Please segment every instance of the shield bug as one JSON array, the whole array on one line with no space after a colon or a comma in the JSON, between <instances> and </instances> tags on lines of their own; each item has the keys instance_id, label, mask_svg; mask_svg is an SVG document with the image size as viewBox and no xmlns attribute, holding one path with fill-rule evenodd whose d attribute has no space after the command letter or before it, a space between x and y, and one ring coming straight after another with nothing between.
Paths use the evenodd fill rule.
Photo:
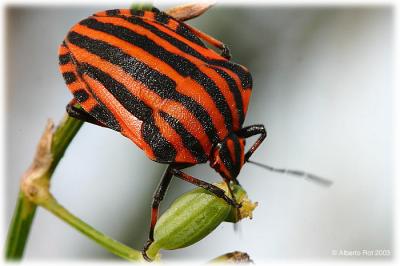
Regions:
<instances>
[{"instance_id":1,"label":"shield bug","mask_svg":"<svg viewBox=\"0 0 400 266\"><path fill-rule=\"evenodd\" d=\"M172 177L176 176L197 186L205 188L223 199L233 206L238 207L236 202L225 194L222 189L182 172L184 168L209 161L211 167L215 169L227 183L231 181L237 184L237 177L242 167L266 137L264 125L243 126L252 88L252 76L246 68L231 61L229 50L223 43L176 19L156 9L147 11L122 9L99 12L81 21L72 27L59 49L59 59L60 69L67 85L74 97L67 107L67 112L73 117L112 129L131 139L152 160L169 165L161 180L153 198L148 246L153 240L153 233L158 215L158 208ZM245 139L255 135L260 135L254 144L245 152ZM207 47L204 42L219 49L221 54Z\"/></svg>"}]
</instances>

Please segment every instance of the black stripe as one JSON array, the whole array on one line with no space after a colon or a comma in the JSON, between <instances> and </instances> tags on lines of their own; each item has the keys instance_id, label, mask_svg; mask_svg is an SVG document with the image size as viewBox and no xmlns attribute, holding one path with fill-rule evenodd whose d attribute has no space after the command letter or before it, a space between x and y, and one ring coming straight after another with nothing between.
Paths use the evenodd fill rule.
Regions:
<instances>
[{"instance_id":1,"label":"black stripe","mask_svg":"<svg viewBox=\"0 0 400 266\"><path fill-rule=\"evenodd\" d=\"M233 94L236 105L236 109L239 117L239 124L241 127L244 121L243 98L242 100L242 98L241 93L234 79L227 73L223 70L217 67L212 67L227 83L229 88L232 93Z\"/></svg>"},{"instance_id":2,"label":"black stripe","mask_svg":"<svg viewBox=\"0 0 400 266\"><path fill-rule=\"evenodd\" d=\"M91 89L90 86L86 86L89 91L87 94L88 97L90 93L90 96L94 98L97 103L90 111L89 114L97 120L104 124L105 125L109 128L119 132L121 131L121 128L118 122L110 111ZM82 80L82 72L78 64L78 66L77 70L80 77ZM84 83L84 80L80 82Z\"/></svg>"},{"instance_id":3,"label":"black stripe","mask_svg":"<svg viewBox=\"0 0 400 266\"><path fill-rule=\"evenodd\" d=\"M208 137L212 143L218 143L219 139L217 132L208 113L204 107L188 96L178 93L175 88L175 82L164 75L149 67L143 63L124 53L118 48L101 41L90 39L89 37L83 36L75 32L70 32L68 35L68 40L72 43L98 56L107 61L120 67L135 79L142 83L161 97L177 101L186 107L198 120L202 125Z\"/></svg>"},{"instance_id":4,"label":"black stripe","mask_svg":"<svg viewBox=\"0 0 400 266\"><path fill-rule=\"evenodd\" d=\"M142 125L141 131L143 139L149 144L153 151L156 157L156 161L162 163L169 163L174 162L177 152L175 148L163 137L153 119L151 116L151 120L145 121Z\"/></svg>"},{"instance_id":5,"label":"black stripe","mask_svg":"<svg viewBox=\"0 0 400 266\"><path fill-rule=\"evenodd\" d=\"M246 144L246 140L244 139L242 139L243 143L243 145L240 145L240 157L241 159L243 154L243 158L245 154L245 150L244 149ZM244 165L241 163L244 163L244 161L239 163L241 164L240 168L241 167Z\"/></svg>"},{"instance_id":6,"label":"black stripe","mask_svg":"<svg viewBox=\"0 0 400 266\"><path fill-rule=\"evenodd\" d=\"M199 141L184 127L182 123L179 122L179 120L162 111L159 112L160 116L179 134L181 138L185 148L190 151L190 152L196 159L198 163L202 163L207 162L208 158L203 149Z\"/></svg>"},{"instance_id":7,"label":"black stripe","mask_svg":"<svg viewBox=\"0 0 400 266\"><path fill-rule=\"evenodd\" d=\"M120 10L118 9L112 9L114 10L109 10L105 11L106 15L109 16L116 16L120 14Z\"/></svg>"},{"instance_id":8,"label":"black stripe","mask_svg":"<svg viewBox=\"0 0 400 266\"><path fill-rule=\"evenodd\" d=\"M155 14L155 20L160 23L163 24L168 24L168 23L170 19L170 17L166 14L163 12L159 12Z\"/></svg>"},{"instance_id":9,"label":"black stripe","mask_svg":"<svg viewBox=\"0 0 400 266\"><path fill-rule=\"evenodd\" d=\"M208 60L209 64L213 64L214 65L223 67L228 69L237 74L240 80L241 80L243 90L244 89L252 89L252 77L250 73L242 68L241 66L237 64L230 61L220 60Z\"/></svg>"},{"instance_id":10,"label":"black stripe","mask_svg":"<svg viewBox=\"0 0 400 266\"><path fill-rule=\"evenodd\" d=\"M233 134L232 133L232 138L231 138L234 144L234 152L233 156L235 157L235 173L239 173L240 167L241 163L240 165L241 148L239 140L237 136ZM232 175L235 176L235 174Z\"/></svg>"},{"instance_id":11,"label":"black stripe","mask_svg":"<svg viewBox=\"0 0 400 266\"><path fill-rule=\"evenodd\" d=\"M59 55L59 65L64 65L69 63L70 61L71 63L71 58L69 53L63 55Z\"/></svg>"},{"instance_id":12,"label":"black stripe","mask_svg":"<svg viewBox=\"0 0 400 266\"><path fill-rule=\"evenodd\" d=\"M79 101L78 102L82 103L89 99L89 95L84 89L80 89L76 91L73 94L75 99Z\"/></svg>"},{"instance_id":13,"label":"black stripe","mask_svg":"<svg viewBox=\"0 0 400 266\"><path fill-rule=\"evenodd\" d=\"M234 164L231 157L227 144L227 141L226 138L224 142L223 142L219 151L219 154L222 162L225 167L229 172L232 176L232 173L234 173Z\"/></svg>"},{"instance_id":14,"label":"black stripe","mask_svg":"<svg viewBox=\"0 0 400 266\"><path fill-rule=\"evenodd\" d=\"M79 72L81 75L85 74L98 81L103 84L104 87L132 114L139 119L143 121L141 132L143 138L149 145L151 147L158 162L174 162L176 154L176 150L162 135L159 129L155 123L152 114L152 110L141 101L129 92L123 85L112 78L109 75L97 68L88 64L79 65Z\"/></svg>"},{"instance_id":15,"label":"black stripe","mask_svg":"<svg viewBox=\"0 0 400 266\"><path fill-rule=\"evenodd\" d=\"M109 128L114 130L120 132L121 130L120 126L115 118L112 114L102 103L98 101L98 104L93 107L92 110L90 110L89 114L95 118L109 127Z\"/></svg>"},{"instance_id":16,"label":"black stripe","mask_svg":"<svg viewBox=\"0 0 400 266\"><path fill-rule=\"evenodd\" d=\"M189 76L205 89L205 90L213 100L215 105L223 116L228 131L232 131L232 114L224 96L212 79L206 75L194 64L185 58L170 52L166 50L145 36L137 34L137 33L126 28L114 25L110 23L103 23L93 19L88 19L81 22L81 24L93 29L107 33L132 44L145 50L149 53L163 61L172 67L181 75L185 77Z\"/></svg>"},{"instance_id":17,"label":"black stripe","mask_svg":"<svg viewBox=\"0 0 400 266\"><path fill-rule=\"evenodd\" d=\"M202 86L212 98L214 103L224 118L226 128L227 128L228 132L232 131L233 125L233 120L231 111L227 102L224 96L213 80L210 78L200 70L197 67L190 75L190 77Z\"/></svg>"},{"instance_id":18,"label":"black stripe","mask_svg":"<svg viewBox=\"0 0 400 266\"><path fill-rule=\"evenodd\" d=\"M176 30L176 34L177 32L178 34L192 42L197 44L203 47L206 47L202 41L196 36L186 27L184 23L178 22L179 24Z\"/></svg>"},{"instance_id":19,"label":"black stripe","mask_svg":"<svg viewBox=\"0 0 400 266\"><path fill-rule=\"evenodd\" d=\"M168 42L185 53L189 54L203 61L213 65L225 67L237 74L241 81L243 89L251 88L252 82L250 73L244 70L241 66L230 61L224 60L214 60L206 58L194 49L188 45L172 36L165 33L161 31L155 27L147 23L141 18L133 17L125 18L127 17L120 17L123 19L135 24L139 25L155 34Z\"/></svg>"},{"instance_id":20,"label":"black stripe","mask_svg":"<svg viewBox=\"0 0 400 266\"><path fill-rule=\"evenodd\" d=\"M133 57L123 52L122 50L103 41L95 40L79 34L75 32L70 32L68 35L68 40L72 43L98 56L102 59L107 61L124 69L129 74L139 81L158 93L163 98L167 97L174 90L176 86L175 82L168 77L155 70Z\"/></svg>"},{"instance_id":21,"label":"black stripe","mask_svg":"<svg viewBox=\"0 0 400 266\"><path fill-rule=\"evenodd\" d=\"M144 16L144 10L134 9L130 9L130 11L131 15L140 17Z\"/></svg>"},{"instance_id":22,"label":"black stripe","mask_svg":"<svg viewBox=\"0 0 400 266\"><path fill-rule=\"evenodd\" d=\"M95 67L88 64L79 64L79 70L80 74L86 74L96 80L102 83L107 90L112 94L123 107L133 115L142 121L146 121L148 119L152 116L152 109L145 104L145 103L135 96L131 94L129 90L122 84L117 81L111 77L106 73Z\"/></svg>"},{"instance_id":23,"label":"black stripe","mask_svg":"<svg viewBox=\"0 0 400 266\"><path fill-rule=\"evenodd\" d=\"M76 75L72 72L65 72L63 73L62 74L64 79L67 85L72 83L76 81L77 79Z\"/></svg>"}]
</instances>

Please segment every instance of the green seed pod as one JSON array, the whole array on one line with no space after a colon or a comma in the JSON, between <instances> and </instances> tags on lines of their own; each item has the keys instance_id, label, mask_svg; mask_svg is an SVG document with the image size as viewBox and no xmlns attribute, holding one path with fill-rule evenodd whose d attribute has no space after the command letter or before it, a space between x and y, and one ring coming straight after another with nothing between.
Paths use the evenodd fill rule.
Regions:
<instances>
[{"instance_id":1,"label":"green seed pod","mask_svg":"<svg viewBox=\"0 0 400 266\"><path fill-rule=\"evenodd\" d=\"M251 217L251 212L257 206L248 200L246 192L239 186L233 184L232 188L235 199L243 205L240 209L240 219L237 218L237 210L228 204L222 199L202 188L197 188L182 195L175 200L170 207L158 220L154 232L154 241L147 251L147 255L151 258L155 257L160 249L171 250L186 247L201 240L215 229L218 225L224 221L232 222L236 222L246 217ZM229 195L228 187L225 182L214 184L222 189Z\"/></svg>"}]
</instances>

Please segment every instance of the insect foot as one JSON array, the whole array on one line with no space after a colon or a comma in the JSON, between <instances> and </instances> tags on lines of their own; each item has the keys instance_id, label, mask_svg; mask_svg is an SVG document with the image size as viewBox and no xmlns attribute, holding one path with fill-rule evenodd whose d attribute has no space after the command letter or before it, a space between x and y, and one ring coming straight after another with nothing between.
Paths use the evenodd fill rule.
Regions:
<instances>
[{"instance_id":1,"label":"insect foot","mask_svg":"<svg viewBox=\"0 0 400 266\"><path fill-rule=\"evenodd\" d=\"M155 227L154 234L154 242L147 246L144 251L149 259L153 260L159 257L158 253L161 249L168 250L172 250L187 247L199 241L209 234L220 224L225 221L235 223L242 219L248 217L252 218L252 213L258 203L253 203L248 199L246 191L238 185L232 185L231 189L237 201L241 206L239 210L240 214L238 219L236 208L227 203L225 200L202 188L197 188L182 195L175 200L168 209L159 219ZM225 182L214 184L228 193L228 188Z\"/></svg>"}]
</instances>

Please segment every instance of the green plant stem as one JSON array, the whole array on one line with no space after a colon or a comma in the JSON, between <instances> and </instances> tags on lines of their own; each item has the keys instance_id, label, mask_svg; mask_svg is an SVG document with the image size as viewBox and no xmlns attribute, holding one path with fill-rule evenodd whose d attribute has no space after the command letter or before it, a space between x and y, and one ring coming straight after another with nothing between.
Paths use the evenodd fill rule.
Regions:
<instances>
[{"instance_id":1,"label":"green plant stem","mask_svg":"<svg viewBox=\"0 0 400 266\"><path fill-rule=\"evenodd\" d=\"M71 117L66 113L60 124L56 129L52 140L51 151L53 156L53 160L50 168L48 173L50 179L54 171L60 160L63 156L70 143L76 135L84 122L81 120L76 119Z\"/></svg>"},{"instance_id":2,"label":"green plant stem","mask_svg":"<svg viewBox=\"0 0 400 266\"><path fill-rule=\"evenodd\" d=\"M22 191L20 191L18 197L12 220L9 229L6 246L6 252L5 256L7 260L19 260L22 258L36 209L36 205L27 198ZM51 149L53 156L52 162L47 172L42 175L49 179L50 179L55 169L70 143L79 130L83 122L66 115L65 115L55 132L52 139Z\"/></svg>"},{"instance_id":3,"label":"green plant stem","mask_svg":"<svg viewBox=\"0 0 400 266\"><path fill-rule=\"evenodd\" d=\"M48 199L41 203L40 205L64 221L84 234L95 241L107 250L116 255L130 261L144 260L140 252L129 247L113 239L98 231L78 218L72 214L56 201L56 199L50 195Z\"/></svg>"},{"instance_id":4,"label":"green plant stem","mask_svg":"<svg viewBox=\"0 0 400 266\"><path fill-rule=\"evenodd\" d=\"M6 258L9 260L17 260L22 257L30 229L37 205L41 206L49 211L84 234L98 243L112 253L125 259L132 261L137 261L143 259L140 251L135 250L115 240L96 230L72 214L57 202L51 194L49 190L49 180L70 143L80 128L83 122L70 117L67 114L53 134L52 122L47 125L45 132L39 142L36 154L31 167L27 170L22 179L21 187L13 219L10 228L6 248Z\"/></svg>"},{"instance_id":5,"label":"green plant stem","mask_svg":"<svg viewBox=\"0 0 400 266\"><path fill-rule=\"evenodd\" d=\"M151 10L153 8L152 1L135 1L135 3L130 6L130 9L135 10Z\"/></svg>"},{"instance_id":6,"label":"green plant stem","mask_svg":"<svg viewBox=\"0 0 400 266\"><path fill-rule=\"evenodd\" d=\"M7 241L6 246L6 253L5 255L7 260L18 260L22 257L27 239L35 213L36 209L36 205L27 199L21 190L18 195L17 203L15 208L14 213L9 229Z\"/></svg>"}]
</instances>

